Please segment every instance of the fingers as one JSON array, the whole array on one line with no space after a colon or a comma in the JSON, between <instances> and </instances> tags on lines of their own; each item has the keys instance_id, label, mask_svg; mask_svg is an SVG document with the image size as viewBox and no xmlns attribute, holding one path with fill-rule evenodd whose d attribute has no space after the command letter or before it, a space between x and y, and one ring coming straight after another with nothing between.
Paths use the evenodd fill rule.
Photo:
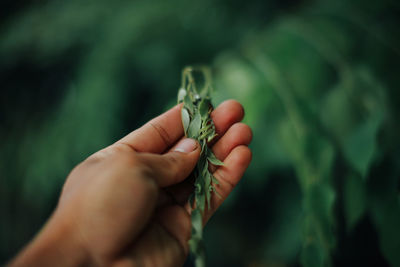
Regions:
<instances>
[{"instance_id":1,"label":"fingers","mask_svg":"<svg viewBox=\"0 0 400 267\"><path fill-rule=\"evenodd\" d=\"M230 127L228 131L216 142L212 149L217 158L223 161L229 154L234 148L240 145L249 145L252 139L252 132L250 127L243 123L236 123Z\"/></svg>"},{"instance_id":2,"label":"fingers","mask_svg":"<svg viewBox=\"0 0 400 267\"><path fill-rule=\"evenodd\" d=\"M183 181L193 170L200 156L200 146L195 140L187 138L182 140L175 146L173 151L162 155L146 153L139 153L140 159L147 168L145 169L148 175L154 178L159 186L162 187L169 186Z\"/></svg>"},{"instance_id":3,"label":"fingers","mask_svg":"<svg viewBox=\"0 0 400 267\"><path fill-rule=\"evenodd\" d=\"M181 118L180 109L182 105L180 104L148 122L140 128L132 132L117 142L126 144L130 146L135 150L139 152L159 153L163 152L176 142L179 138L183 136L183 128Z\"/></svg>"},{"instance_id":4,"label":"fingers","mask_svg":"<svg viewBox=\"0 0 400 267\"><path fill-rule=\"evenodd\" d=\"M208 210L205 217L206 222L227 197L240 180L251 161L252 155L250 150L247 146L241 145L234 148L226 158L224 161L224 166L219 167L214 173L214 175L217 179L219 181L219 185L215 185L216 189L221 196L219 197L213 194L211 201L211 210Z\"/></svg>"},{"instance_id":5,"label":"fingers","mask_svg":"<svg viewBox=\"0 0 400 267\"><path fill-rule=\"evenodd\" d=\"M117 142L126 144L130 146L135 150L139 152L162 153L178 141L177 140L183 136L183 130L180 111L182 105L180 104L145 124L145 125L129 134ZM234 123L242 120L244 113L243 108L240 103L234 100L227 100L221 104L212 112L211 116L214 122L218 135L222 136L229 127ZM217 135L216 141L219 137Z\"/></svg>"},{"instance_id":6,"label":"fingers","mask_svg":"<svg viewBox=\"0 0 400 267\"><path fill-rule=\"evenodd\" d=\"M244 116L244 110L241 104L235 100L227 100L222 103L211 113L211 117L213 121L218 135L213 141L215 143L233 124L242 120Z\"/></svg>"},{"instance_id":7,"label":"fingers","mask_svg":"<svg viewBox=\"0 0 400 267\"><path fill-rule=\"evenodd\" d=\"M251 129L246 125L242 123L236 123L242 119L244 115L244 110L240 103L234 100L227 100L222 103L211 113L218 135L216 139L218 139L213 147L213 151L219 159L224 160L234 147L241 145L248 145L252 138ZM193 191L193 180L186 180L179 184L168 187L167 191L169 192L175 202L183 205L186 203L188 198Z\"/></svg>"},{"instance_id":8,"label":"fingers","mask_svg":"<svg viewBox=\"0 0 400 267\"><path fill-rule=\"evenodd\" d=\"M243 145L247 146L251 142L252 138L252 132L249 126L243 123L236 123L229 128L229 129L216 143L212 148L213 151L217 158L223 161L234 148L238 146ZM182 204L186 203L188 198L193 191L193 179L187 179L179 184L177 184L168 188L168 192L173 196L175 202L184 205ZM210 166L210 170L213 172L216 168L214 166Z\"/></svg>"}]
</instances>

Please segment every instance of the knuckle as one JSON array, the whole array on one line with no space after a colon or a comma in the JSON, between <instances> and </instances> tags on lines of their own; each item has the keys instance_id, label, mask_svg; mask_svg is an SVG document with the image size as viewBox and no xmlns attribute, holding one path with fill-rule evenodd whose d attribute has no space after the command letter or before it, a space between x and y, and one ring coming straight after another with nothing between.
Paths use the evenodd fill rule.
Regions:
<instances>
[{"instance_id":1,"label":"knuckle","mask_svg":"<svg viewBox=\"0 0 400 267\"><path fill-rule=\"evenodd\" d=\"M110 153L112 153L114 155L129 154L127 153L131 154L136 151L131 147L131 146L125 143L117 143L109 147L110 149Z\"/></svg>"},{"instance_id":2,"label":"knuckle","mask_svg":"<svg viewBox=\"0 0 400 267\"><path fill-rule=\"evenodd\" d=\"M154 121L153 122L149 122L149 126L153 128L153 129L157 134L163 142L166 147L168 147L172 142L173 141L167 130L161 125L158 123Z\"/></svg>"},{"instance_id":3,"label":"knuckle","mask_svg":"<svg viewBox=\"0 0 400 267\"><path fill-rule=\"evenodd\" d=\"M95 164L99 162L100 162L106 158L107 158L108 152L107 153L106 149L101 149L103 150L98 151L91 155L87 158L85 159L83 163L90 164Z\"/></svg>"},{"instance_id":4,"label":"knuckle","mask_svg":"<svg viewBox=\"0 0 400 267\"><path fill-rule=\"evenodd\" d=\"M128 160L134 161L136 158L136 154L134 150L128 145L124 143L117 143L112 145L98 151L93 154L86 159L85 162L91 164L99 162L105 160L119 158L117 159L122 159L124 158Z\"/></svg>"},{"instance_id":5,"label":"knuckle","mask_svg":"<svg viewBox=\"0 0 400 267\"><path fill-rule=\"evenodd\" d=\"M124 143L117 143L107 148L109 149L108 153L108 157L113 160L117 160L119 162L128 166L134 166L139 165L140 161L140 160L135 150L128 145Z\"/></svg>"}]
</instances>

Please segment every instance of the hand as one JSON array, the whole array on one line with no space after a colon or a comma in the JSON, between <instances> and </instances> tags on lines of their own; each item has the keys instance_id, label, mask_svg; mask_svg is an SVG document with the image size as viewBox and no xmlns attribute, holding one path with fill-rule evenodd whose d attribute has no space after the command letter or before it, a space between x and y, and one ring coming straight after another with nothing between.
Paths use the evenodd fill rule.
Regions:
<instances>
[{"instance_id":1,"label":"hand","mask_svg":"<svg viewBox=\"0 0 400 267\"><path fill-rule=\"evenodd\" d=\"M193 189L193 181L187 178L193 170L200 155L200 148L196 140L184 138L180 114L181 105L178 105L112 145L94 154L76 167L67 178L57 208L41 232L10 265L15 266L74 266L81 265L116 266L177 266L182 265L189 251L188 244L191 233L190 209L187 205L187 198ZM212 146L213 152L225 165L214 170L214 176L221 182L216 187L222 198L212 196L211 209L205 212L204 224L221 204L241 178L251 159L251 153L248 147L252 137L250 127L240 122L243 117L243 109L238 102L231 100L223 103L213 112L212 116L219 138Z\"/></svg>"}]
</instances>

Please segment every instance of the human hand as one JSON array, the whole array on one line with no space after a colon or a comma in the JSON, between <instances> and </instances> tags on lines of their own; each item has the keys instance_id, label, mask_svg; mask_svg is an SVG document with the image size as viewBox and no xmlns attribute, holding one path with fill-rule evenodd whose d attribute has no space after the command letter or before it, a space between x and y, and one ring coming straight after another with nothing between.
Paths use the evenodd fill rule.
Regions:
<instances>
[{"instance_id":1,"label":"human hand","mask_svg":"<svg viewBox=\"0 0 400 267\"><path fill-rule=\"evenodd\" d=\"M180 104L134 131L114 144L94 154L76 167L67 178L56 210L44 228L35 239L10 265L15 266L74 266L81 265L116 266L181 266L188 254L188 243L191 233L190 209L187 204L187 198L193 190L193 181L187 178L193 170L200 155L200 147L194 140L184 138L180 114ZM211 114L219 137L211 147L214 153L225 165L214 169L214 175L221 183L215 186L222 198L213 196L211 200L211 209L205 212L204 224L221 204L241 178L251 159L251 153L248 147L252 137L250 127L240 122L244 115L242 106L236 101L230 100L223 103Z\"/></svg>"}]
</instances>

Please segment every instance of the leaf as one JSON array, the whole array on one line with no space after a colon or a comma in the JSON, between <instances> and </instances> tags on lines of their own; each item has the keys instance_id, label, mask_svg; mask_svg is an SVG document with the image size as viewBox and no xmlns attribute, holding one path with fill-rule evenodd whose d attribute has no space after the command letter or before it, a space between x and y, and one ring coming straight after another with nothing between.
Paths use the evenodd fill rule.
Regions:
<instances>
[{"instance_id":1,"label":"leaf","mask_svg":"<svg viewBox=\"0 0 400 267\"><path fill-rule=\"evenodd\" d=\"M185 135L187 135L187 131L190 123L190 117L187 109L183 107L181 110L181 117L183 125Z\"/></svg>"},{"instance_id":2,"label":"leaf","mask_svg":"<svg viewBox=\"0 0 400 267\"><path fill-rule=\"evenodd\" d=\"M190 94L186 94L184 97L184 107L188 109L188 110L192 115L194 112L194 106L192 101L189 95Z\"/></svg>"},{"instance_id":3,"label":"leaf","mask_svg":"<svg viewBox=\"0 0 400 267\"><path fill-rule=\"evenodd\" d=\"M210 86L201 92L206 93L200 97L197 92L194 77L192 73L193 68L186 68L183 72L183 81L189 81L185 91L179 90L178 95L178 102L183 99L184 105L181 112L183 127L187 137L196 139L201 144L201 153L200 158L193 173L195 177L194 191L189 198L190 203L193 210L192 217L192 237L189 243L190 249L194 257L194 262L196 267L201 267L205 266L205 252L202 234L202 216L203 218L206 202L210 210L211 206L211 193L216 191L212 184L215 178L211 174L208 169L209 165L209 161L217 165L222 165L222 162L218 160L208 147L206 140L210 141L216 136L214 123L210 117L210 112L212 109L211 100L209 96ZM202 70L208 83L208 75Z\"/></svg>"},{"instance_id":4,"label":"leaf","mask_svg":"<svg viewBox=\"0 0 400 267\"><path fill-rule=\"evenodd\" d=\"M356 224L359 220L365 213L366 209L366 189L365 184L362 179L358 176L349 175L346 178L344 186L344 209L346 216L345 215L346 221L346 227L348 231L351 231Z\"/></svg>"},{"instance_id":5,"label":"leaf","mask_svg":"<svg viewBox=\"0 0 400 267\"><path fill-rule=\"evenodd\" d=\"M205 206L205 202L206 200L204 192L204 188L203 189L200 193L196 193L195 195L196 199L196 208L200 210L202 214L203 212L204 214Z\"/></svg>"},{"instance_id":6,"label":"leaf","mask_svg":"<svg viewBox=\"0 0 400 267\"><path fill-rule=\"evenodd\" d=\"M192 236L188 243L189 243L191 253L196 257L196 261L199 258L203 260L204 260L205 257L201 257L200 255L204 254L204 242L202 242L202 238L199 236L197 236L192 233ZM196 267L200 267L199 266L199 265L195 265ZM204 265L200 265L201 266L205 266ZM192 230L193 232L193 229Z\"/></svg>"},{"instance_id":7,"label":"leaf","mask_svg":"<svg viewBox=\"0 0 400 267\"><path fill-rule=\"evenodd\" d=\"M195 266L198 267L205 267L206 265L205 261L205 257L204 256L202 257L196 257L195 262Z\"/></svg>"},{"instance_id":8,"label":"leaf","mask_svg":"<svg viewBox=\"0 0 400 267\"><path fill-rule=\"evenodd\" d=\"M397 156L388 161L392 163L385 162L382 166L379 162L380 166L372 171L368 182L368 214L374 225L379 238L379 247L390 266L400 266L400 255L399 251L400 245L400 233L399 229L400 221L400 208L398 200L399 194L400 158Z\"/></svg>"},{"instance_id":9,"label":"leaf","mask_svg":"<svg viewBox=\"0 0 400 267\"><path fill-rule=\"evenodd\" d=\"M200 113L196 112L194 115L193 119L190 123L188 129L188 137L191 138L197 139L200 133L201 123L201 118Z\"/></svg>"},{"instance_id":10,"label":"leaf","mask_svg":"<svg viewBox=\"0 0 400 267\"><path fill-rule=\"evenodd\" d=\"M183 102L184 98L187 94L186 90L184 88L180 88L178 92L178 98L177 96L178 103L179 103Z\"/></svg>"},{"instance_id":11,"label":"leaf","mask_svg":"<svg viewBox=\"0 0 400 267\"><path fill-rule=\"evenodd\" d=\"M209 114L210 106L211 108L211 103L209 99L205 98L206 99L202 99L199 105L199 111L202 118L207 118Z\"/></svg>"},{"instance_id":12,"label":"leaf","mask_svg":"<svg viewBox=\"0 0 400 267\"><path fill-rule=\"evenodd\" d=\"M208 150L208 153L207 158L210 162L211 163L214 165L218 166L222 166L225 164L217 158L216 157L212 151L210 150Z\"/></svg>"},{"instance_id":13,"label":"leaf","mask_svg":"<svg viewBox=\"0 0 400 267\"><path fill-rule=\"evenodd\" d=\"M321 266L322 267L324 262L324 253L323 249L314 242L311 242L305 246L302 251L301 258L301 260L302 266L307 267L317 267Z\"/></svg>"},{"instance_id":14,"label":"leaf","mask_svg":"<svg viewBox=\"0 0 400 267\"><path fill-rule=\"evenodd\" d=\"M200 194L202 190L200 189L202 188L200 183L196 182L195 185L195 191L194 189L195 195Z\"/></svg>"},{"instance_id":15,"label":"leaf","mask_svg":"<svg viewBox=\"0 0 400 267\"><path fill-rule=\"evenodd\" d=\"M201 173L202 176L205 177L209 174L208 165L209 167L208 161L205 160L204 164L202 166L204 167L202 167L203 169Z\"/></svg>"},{"instance_id":16,"label":"leaf","mask_svg":"<svg viewBox=\"0 0 400 267\"><path fill-rule=\"evenodd\" d=\"M319 228L320 233L325 241L327 246L333 246L334 238L332 230L333 208L336 196L335 191L329 185L320 183L321 184L313 184L308 190L305 196L304 203L306 211L310 214L316 220L311 222L314 224L317 223Z\"/></svg>"},{"instance_id":17,"label":"leaf","mask_svg":"<svg viewBox=\"0 0 400 267\"><path fill-rule=\"evenodd\" d=\"M192 224L192 228L193 232L192 235L200 237L202 236L202 227L203 229L202 221L202 217L201 213L199 209L194 209L192 212L191 216Z\"/></svg>"},{"instance_id":18,"label":"leaf","mask_svg":"<svg viewBox=\"0 0 400 267\"><path fill-rule=\"evenodd\" d=\"M196 170L197 174L201 175L203 171L204 168L202 167L207 163L208 165L208 162L205 155L203 153L207 147L202 146L202 150L200 158L197 163L196 168Z\"/></svg>"},{"instance_id":19,"label":"leaf","mask_svg":"<svg viewBox=\"0 0 400 267\"><path fill-rule=\"evenodd\" d=\"M212 135L207 138L207 142L210 142L218 135L214 132Z\"/></svg>"},{"instance_id":20,"label":"leaf","mask_svg":"<svg viewBox=\"0 0 400 267\"><path fill-rule=\"evenodd\" d=\"M376 114L366 121L357 127L349 137L345 140L344 145L344 153L347 159L358 172L365 178L374 155L376 148L377 142L376 137L382 121L382 117L381 114Z\"/></svg>"}]
</instances>

